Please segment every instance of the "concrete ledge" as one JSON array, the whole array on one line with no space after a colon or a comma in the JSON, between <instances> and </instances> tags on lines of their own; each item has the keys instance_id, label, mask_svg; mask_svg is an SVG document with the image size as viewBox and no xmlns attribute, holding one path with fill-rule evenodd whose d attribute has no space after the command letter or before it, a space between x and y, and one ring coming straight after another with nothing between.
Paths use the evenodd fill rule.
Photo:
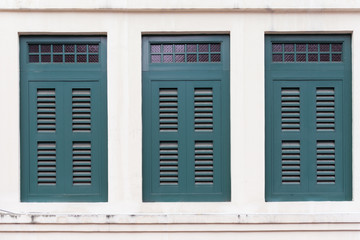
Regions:
<instances>
[{"instance_id":1,"label":"concrete ledge","mask_svg":"<svg viewBox=\"0 0 360 240\"><path fill-rule=\"evenodd\" d=\"M360 213L319 214L158 214L154 213L150 214L118 214L114 215L96 214L63 214L41 213L28 213L24 214L8 213L2 213L0 216L0 224L75 224L148 224L231 224L235 226L243 224L330 224L354 224L360 228Z\"/></svg>"}]
</instances>

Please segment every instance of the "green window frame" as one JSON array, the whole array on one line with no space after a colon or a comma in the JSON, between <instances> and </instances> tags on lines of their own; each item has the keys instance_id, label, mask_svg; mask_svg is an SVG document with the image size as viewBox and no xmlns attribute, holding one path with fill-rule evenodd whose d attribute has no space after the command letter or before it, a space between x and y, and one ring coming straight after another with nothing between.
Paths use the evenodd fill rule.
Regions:
<instances>
[{"instance_id":1,"label":"green window frame","mask_svg":"<svg viewBox=\"0 0 360 240\"><path fill-rule=\"evenodd\" d=\"M352 101L351 78L351 35L265 35L265 130L266 139L265 146L265 165L265 200L269 202L274 201L347 201L352 200Z\"/></svg>"},{"instance_id":2,"label":"green window frame","mask_svg":"<svg viewBox=\"0 0 360 240\"><path fill-rule=\"evenodd\" d=\"M21 150L21 202L107 202L107 115L106 36L20 36L20 128Z\"/></svg>"},{"instance_id":3,"label":"green window frame","mask_svg":"<svg viewBox=\"0 0 360 240\"><path fill-rule=\"evenodd\" d=\"M229 36L223 35L209 35L205 36L143 36L142 91L143 154L143 202L206 201L230 201L230 142L229 51Z\"/></svg>"}]
</instances>

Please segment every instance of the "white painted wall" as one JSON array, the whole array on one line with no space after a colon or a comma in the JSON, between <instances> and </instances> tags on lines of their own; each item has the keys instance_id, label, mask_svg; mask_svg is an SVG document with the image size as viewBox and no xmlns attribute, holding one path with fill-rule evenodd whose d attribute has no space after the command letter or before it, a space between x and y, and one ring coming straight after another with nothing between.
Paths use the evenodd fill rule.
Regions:
<instances>
[{"instance_id":1,"label":"white painted wall","mask_svg":"<svg viewBox=\"0 0 360 240\"><path fill-rule=\"evenodd\" d=\"M0 239L24 239L22 235L12 235L11 223L32 223L35 215L35 223L93 223L87 229L96 229L99 223L136 224L161 223L226 223L218 226L219 232L231 231L226 224L260 223L254 232L265 230L268 223L294 223L292 231L301 227L295 223L352 223L352 227L332 234L323 231L334 229L334 225L324 225L324 229L316 228L308 231L316 231L311 235L305 232L292 239L314 238L321 239L337 239L342 234L343 239L359 239L360 215L360 167L358 161L360 157L360 96L359 72L360 54L360 15L358 11L291 11L287 12L251 11L246 12L202 11L187 12L179 11L84 11L80 10L62 11L21 11L16 8L81 8L85 6L91 8L121 8L174 7L195 8L203 6L204 1L150 1L139 0L133 1L69 1L22 0L17 1L3 0L0 4L0 113L0 212L6 214L0 215ZM230 34L231 66L231 202L211 203L142 203L141 108L141 36L146 33L162 34L183 33L226 33ZM105 203L20 203L19 76L19 34L106 34L108 45L108 125L109 201ZM289 33L352 33L353 95L353 202L265 202L264 157L264 36L266 32ZM245 1L207 1L207 6L216 8L253 7L281 6L294 7L292 1ZM308 0L296 7L333 8L360 7L360 1L345 0L328 3ZM267 234L244 233L244 239L264 239ZM162 237L152 234L159 239L176 239L181 238L174 233ZM46 239L48 232L37 236L29 235L28 239ZM286 239L274 230L274 237L266 239ZM7 211L17 213L11 217L6 216ZM136 226L129 226L128 231L136 231ZM141 234L132 239L145 239ZM106 215L113 215L112 220L107 220ZM238 239L237 233L229 239ZM12 231L23 231L20 224L18 229ZM116 239L110 234L108 239ZM35 226L32 231L37 231Z\"/></svg>"},{"instance_id":2,"label":"white painted wall","mask_svg":"<svg viewBox=\"0 0 360 240\"><path fill-rule=\"evenodd\" d=\"M330 1L326 0L304 0L300 1L278 0L199 0L195 1L191 0L150 0L96 0L63 0L59 1L53 0L2 0L0 3L0 8L5 9L86 9L124 9L128 10L135 9L202 9L231 9L235 10L242 9L260 9L267 10L275 8L288 9L286 8L303 9L334 9L338 8L342 9L353 10L360 7L360 2L356 0L334 0Z\"/></svg>"},{"instance_id":3,"label":"white painted wall","mask_svg":"<svg viewBox=\"0 0 360 240\"><path fill-rule=\"evenodd\" d=\"M358 233L354 232L305 232L297 231L290 234L287 232L281 233L263 232L259 233L255 232L231 233L218 233L210 232L188 233L125 233L91 233L91 236L87 233L59 233L55 234L47 233L28 233L4 234L3 237L7 240L17 240L21 239L34 240L46 240L50 239L55 240L61 240L65 239L69 240L88 239L99 239L116 240L120 239L131 240L146 240L150 239L165 240L181 240L186 239L209 240L217 240L222 238L229 240L255 240L259 239L276 240L288 240L290 236L292 240L316 239L339 240L337 239L355 240L360 239Z\"/></svg>"}]
</instances>

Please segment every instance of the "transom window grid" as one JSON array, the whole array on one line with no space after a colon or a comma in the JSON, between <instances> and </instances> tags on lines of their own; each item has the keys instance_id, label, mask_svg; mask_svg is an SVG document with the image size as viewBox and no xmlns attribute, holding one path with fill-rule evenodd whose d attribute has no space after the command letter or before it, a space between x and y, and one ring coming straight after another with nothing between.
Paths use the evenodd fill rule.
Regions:
<instances>
[{"instance_id":1,"label":"transom window grid","mask_svg":"<svg viewBox=\"0 0 360 240\"><path fill-rule=\"evenodd\" d=\"M272 62L286 63L323 62L342 62L342 43L272 43Z\"/></svg>"},{"instance_id":2,"label":"transom window grid","mask_svg":"<svg viewBox=\"0 0 360 240\"><path fill-rule=\"evenodd\" d=\"M99 63L99 44L74 44L68 43L70 44L29 44L28 47L29 59L29 63Z\"/></svg>"},{"instance_id":3,"label":"transom window grid","mask_svg":"<svg viewBox=\"0 0 360 240\"><path fill-rule=\"evenodd\" d=\"M163 44L158 43L150 45L150 62L153 63L202 63L209 62L216 63L221 62L221 43L191 43L185 44L169 43Z\"/></svg>"}]
</instances>

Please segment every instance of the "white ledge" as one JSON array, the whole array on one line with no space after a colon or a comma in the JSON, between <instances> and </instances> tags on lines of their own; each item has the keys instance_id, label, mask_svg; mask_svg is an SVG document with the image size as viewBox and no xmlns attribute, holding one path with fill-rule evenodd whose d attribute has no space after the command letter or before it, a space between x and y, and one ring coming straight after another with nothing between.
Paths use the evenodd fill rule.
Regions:
<instances>
[{"instance_id":1,"label":"white ledge","mask_svg":"<svg viewBox=\"0 0 360 240\"><path fill-rule=\"evenodd\" d=\"M0 224L298 224L317 223L321 224L336 223L353 223L360 224L360 213L341 213L307 214L221 214L160 214L155 213L143 214L65 214L39 213L28 213L20 214L5 212L7 213L0 213Z\"/></svg>"},{"instance_id":2,"label":"white ledge","mask_svg":"<svg viewBox=\"0 0 360 240\"><path fill-rule=\"evenodd\" d=\"M15 7L11 8L2 7L0 3L0 12L92 12L97 13L108 12L131 13L157 13L178 12L182 13L213 12L218 13L235 12L254 13L356 13L360 12L360 3L358 7L306 7L302 8L296 7L243 7L245 8L237 7L216 7L212 8L196 7L189 8L183 7L173 8L175 7L147 8L136 7L132 8L119 8L115 7L111 8L93 7L86 8L80 7L45 7L23 7L19 8Z\"/></svg>"}]
</instances>

